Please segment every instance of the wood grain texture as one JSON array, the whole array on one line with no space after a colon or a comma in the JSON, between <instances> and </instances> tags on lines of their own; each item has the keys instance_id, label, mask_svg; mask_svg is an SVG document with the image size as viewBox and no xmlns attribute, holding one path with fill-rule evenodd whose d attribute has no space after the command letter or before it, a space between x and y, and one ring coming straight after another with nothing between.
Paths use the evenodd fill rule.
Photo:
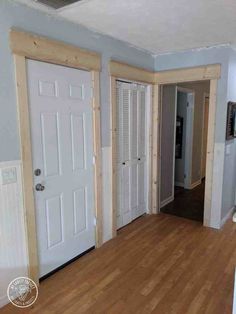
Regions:
<instances>
[{"instance_id":1,"label":"wood grain texture","mask_svg":"<svg viewBox=\"0 0 236 314\"><path fill-rule=\"evenodd\" d=\"M159 165L160 161L159 146L158 144L160 139L160 85L154 85L153 87L152 100L152 122L151 126L152 132L151 131L152 137L152 138L150 142L152 147L151 152L151 173L150 171L151 177L151 183L150 187L151 193L150 197L151 201L151 209L153 214L157 214L159 211L160 206L159 203L160 203L159 196L159 187L160 181L158 180L159 178Z\"/></svg>"},{"instance_id":2,"label":"wood grain texture","mask_svg":"<svg viewBox=\"0 0 236 314\"><path fill-rule=\"evenodd\" d=\"M204 214L204 226L210 226L211 219L213 214L212 211L215 209L212 209L212 200L213 178L214 155L215 132L216 114L217 88L218 80L210 80L210 92L209 105L208 122L207 141L206 164L206 180L205 191Z\"/></svg>"},{"instance_id":3,"label":"wood grain texture","mask_svg":"<svg viewBox=\"0 0 236 314\"><path fill-rule=\"evenodd\" d=\"M103 242L103 229L102 194L102 166L101 143L101 121L100 123L101 118L100 97L99 76L99 72L95 71L92 71L92 81L94 94L93 97L93 135L94 145L95 167L95 206L96 228L96 247L100 247Z\"/></svg>"},{"instance_id":4,"label":"wood grain texture","mask_svg":"<svg viewBox=\"0 0 236 314\"><path fill-rule=\"evenodd\" d=\"M117 78L126 79L132 81L153 84L155 80L155 73L144 69L127 64L115 61L110 61L110 75L115 77Z\"/></svg>"},{"instance_id":5,"label":"wood grain texture","mask_svg":"<svg viewBox=\"0 0 236 314\"><path fill-rule=\"evenodd\" d=\"M22 311L9 305L0 310L0 314L29 313L45 314L94 313L118 314L123 313L192 314L232 314L234 275L236 260L236 225L229 220L221 231L205 228L197 222L163 214L142 217L118 232L118 236L96 250L91 252L52 276L41 283L39 289L39 299L33 307Z\"/></svg>"},{"instance_id":6,"label":"wood grain texture","mask_svg":"<svg viewBox=\"0 0 236 314\"><path fill-rule=\"evenodd\" d=\"M101 58L99 54L90 51L84 50L75 46L67 44L63 42L54 40L34 34L30 33L23 32L16 29L12 29L9 34L10 46L13 53L19 55L23 56L37 60L51 63L64 65L70 67L93 70L98 71L101 69Z\"/></svg>"},{"instance_id":7,"label":"wood grain texture","mask_svg":"<svg viewBox=\"0 0 236 314\"><path fill-rule=\"evenodd\" d=\"M27 241L29 265L29 277L33 279L38 284L38 255L36 233L36 216L34 198L33 168L32 161L32 152L31 139L29 115L28 96L27 81L26 66L26 62L23 56L14 55L15 67L16 86L17 94L17 104L19 125L20 141L21 152L22 170L22 180L23 192L24 208L24 212L26 219L26 224L27 228L25 232L27 236Z\"/></svg>"},{"instance_id":8,"label":"wood grain texture","mask_svg":"<svg viewBox=\"0 0 236 314\"><path fill-rule=\"evenodd\" d=\"M219 79L221 76L221 65L219 64L216 64L212 65L208 65L190 68L186 68L173 70L169 70L157 72L155 74L155 83L158 84L167 84L176 83L187 82L203 80Z\"/></svg>"},{"instance_id":9,"label":"wood grain texture","mask_svg":"<svg viewBox=\"0 0 236 314\"><path fill-rule=\"evenodd\" d=\"M117 131L116 106L117 106L116 99L116 79L115 77L111 77L111 116L112 134L111 139L112 137L112 235L114 238L117 234L117 139L118 135Z\"/></svg>"}]
</instances>

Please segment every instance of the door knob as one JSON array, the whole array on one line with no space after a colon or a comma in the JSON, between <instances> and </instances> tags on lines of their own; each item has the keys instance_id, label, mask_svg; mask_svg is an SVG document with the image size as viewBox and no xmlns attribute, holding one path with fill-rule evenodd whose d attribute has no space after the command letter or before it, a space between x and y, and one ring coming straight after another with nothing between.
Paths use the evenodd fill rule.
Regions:
<instances>
[{"instance_id":1,"label":"door knob","mask_svg":"<svg viewBox=\"0 0 236 314\"><path fill-rule=\"evenodd\" d=\"M39 183L38 185L37 183L35 187L36 191L43 191L45 189L45 185L44 187L43 185Z\"/></svg>"},{"instance_id":2,"label":"door knob","mask_svg":"<svg viewBox=\"0 0 236 314\"><path fill-rule=\"evenodd\" d=\"M39 169L35 169L34 173L36 177L37 176L40 176L41 174L41 170Z\"/></svg>"}]
</instances>

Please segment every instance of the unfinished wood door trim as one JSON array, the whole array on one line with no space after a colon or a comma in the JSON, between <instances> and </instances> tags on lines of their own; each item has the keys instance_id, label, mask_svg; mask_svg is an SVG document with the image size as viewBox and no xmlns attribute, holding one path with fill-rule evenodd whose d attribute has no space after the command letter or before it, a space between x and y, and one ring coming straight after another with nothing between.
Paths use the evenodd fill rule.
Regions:
<instances>
[{"instance_id":1,"label":"unfinished wood door trim","mask_svg":"<svg viewBox=\"0 0 236 314\"><path fill-rule=\"evenodd\" d=\"M101 139L101 123L100 118L101 114L100 101L100 73L97 71L91 71L92 75L93 91L94 91L93 98L93 132L94 130L93 137L94 144L95 166L95 184L94 188L95 192L95 208L96 226L95 231L96 229L96 247L100 247L103 242L103 225L102 202L102 172Z\"/></svg>"},{"instance_id":2,"label":"unfinished wood door trim","mask_svg":"<svg viewBox=\"0 0 236 314\"><path fill-rule=\"evenodd\" d=\"M206 98L210 99L210 94L205 92L203 94L203 107L202 124L202 129L204 132L205 117L205 112L206 102ZM204 137L204 133L203 131L202 133L202 137L201 154L201 179L203 179L202 173L203 161L203 152L204 144L203 146Z\"/></svg>"},{"instance_id":3,"label":"unfinished wood door trim","mask_svg":"<svg viewBox=\"0 0 236 314\"><path fill-rule=\"evenodd\" d=\"M215 79L210 81L210 89L209 108L208 121L207 144L206 169L205 186L205 191L204 214L204 226L211 226L211 219L214 215L213 216L212 201L213 179L213 171L214 153L215 131L216 109L217 87L218 81L219 80Z\"/></svg>"},{"instance_id":4,"label":"unfinished wood door trim","mask_svg":"<svg viewBox=\"0 0 236 314\"><path fill-rule=\"evenodd\" d=\"M216 64L212 65L208 65L196 67L179 69L173 70L169 70L157 72L155 74L155 83L158 84L167 84L196 81L219 79L221 75L221 65L219 64Z\"/></svg>"},{"instance_id":5,"label":"unfinished wood door trim","mask_svg":"<svg viewBox=\"0 0 236 314\"><path fill-rule=\"evenodd\" d=\"M45 55L45 60L42 53L42 49L46 49L45 45L40 48L39 57L37 49L31 51L30 55L23 55L22 50L18 55L17 50L13 50L15 66L17 105L19 121L20 145L21 150L22 170L23 190L24 206L26 222L26 235L28 251L28 258L29 264L28 269L29 277L38 283L39 281L39 268L36 229L36 220L34 194L34 190L32 152L29 107L28 100L26 60L29 57L36 60L55 63L53 64L72 66L81 70L81 62L77 63L77 58L68 65L65 61L62 54L58 57L55 53L55 59L48 59L48 54ZM103 234L102 225L102 180L101 157L100 115L99 74L98 69L92 70L90 66L87 70L91 70L93 88L94 92L92 103L93 111L93 133L95 161L94 173L95 181L95 214L97 223L95 228L96 240L96 247L99 247L102 243ZM57 47L57 42L46 39L46 42L51 44L50 49L55 45L54 52ZM11 45L18 39L14 31L14 35L11 39ZM88 64L85 61L83 68L84 70ZM27 40L24 45L31 45ZM77 48L75 48L74 55L77 55ZM63 44L63 48L66 50L66 44ZM32 39L31 33L28 37ZM70 45L68 49L72 49ZM27 52L27 47L24 48Z\"/></svg>"},{"instance_id":6,"label":"unfinished wood door trim","mask_svg":"<svg viewBox=\"0 0 236 314\"><path fill-rule=\"evenodd\" d=\"M158 208L159 200L159 192L158 194L160 182L159 177L159 172L160 166L159 164L160 154L158 142L160 137L160 119L159 121L160 115L160 98L161 94L159 85L153 85L153 91L152 98L153 96L152 105L152 123L151 130L152 128L151 135L152 137L150 142L151 144L150 152L151 160L151 165L150 176L151 180L150 185L150 192L151 206L152 212L153 214L157 214L159 212Z\"/></svg>"},{"instance_id":7,"label":"unfinished wood door trim","mask_svg":"<svg viewBox=\"0 0 236 314\"><path fill-rule=\"evenodd\" d=\"M130 81L145 83L150 84L154 84L155 80L155 73L147 70L116 61L110 61L110 75L113 77L119 78L126 79Z\"/></svg>"},{"instance_id":8,"label":"unfinished wood door trim","mask_svg":"<svg viewBox=\"0 0 236 314\"><path fill-rule=\"evenodd\" d=\"M85 50L72 45L67 44L63 42L54 40L34 34L26 32L21 31L16 29L11 29L9 36L10 44L11 49L14 54L28 58L51 63L63 65L71 67L89 70L100 71L101 67L101 56L97 53Z\"/></svg>"},{"instance_id":9,"label":"unfinished wood door trim","mask_svg":"<svg viewBox=\"0 0 236 314\"><path fill-rule=\"evenodd\" d=\"M112 128L111 127L112 146L112 204L111 214L112 218L112 235L114 238L117 234L117 219L116 215L117 211L117 118L116 111L117 113L116 92L116 81L122 77L111 76L111 120ZM152 128L154 108L154 94L156 98L156 93L154 92L154 88L151 84L147 84L152 87L151 92L150 98L151 102L150 106L151 106L150 110L151 120L150 118L151 123L149 131L149 148L148 146L149 154L149 158L148 162L150 163L148 166L149 175L148 188L148 192L149 214L156 213L153 207L153 199L152 201L153 193L153 189L152 191L153 185L153 171L152 173L153 166L152 162L153 150L153 139L152 132L153 132ZM132 75L124 78L132 82ZM148 83L146 82L142 82L143 84Z\"/></svg>"},{"instance_id":10,"label":"unfinished wood door trim","mask_svg":"<svg viewBox=\"0 0 236 314\"><path fill-rule=\"evenodd\" d=\"M116 105L117 107L116 100L116 77L112 76L111 79L111 114L112 136L112 181L111 179L112 185L112 213L111 211L112 217L112 235L114 238L117 234L117 215L116 217L117 209L117 128L116 109Z\"/></svg>"},{"instance_id":11,"label":"unfinished wood door trim","mask_svg":"<svg viewBox=\"0 0 236 314\"><path fill-rule=\"evenodd\" d=\"M36 215L35 208L34 189L33 191L34 184L32 170L33 172L32 154L31 137L28 100L28 94L26 66L26 60L24 56L14 55L16 84L17 106L19 123L20 143L22 167L22 177L23 197L25 216L26 228L25 232L27 241L28 263L28 271L29 277L33 279L38 284L39 280L38 259L38 248L36 232Z\"/></svg>"}]
</instances>

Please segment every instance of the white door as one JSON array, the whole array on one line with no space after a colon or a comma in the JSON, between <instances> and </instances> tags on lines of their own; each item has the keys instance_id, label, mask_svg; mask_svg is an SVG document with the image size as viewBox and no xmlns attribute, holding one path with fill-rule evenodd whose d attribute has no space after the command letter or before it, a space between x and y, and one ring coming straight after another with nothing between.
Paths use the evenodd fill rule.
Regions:
<instances>
[{"instance_id":1,"label":"white door","mask_svg":"<svg viewBox=\"0 0 236 314\"><path fill-rule=\"evenodd\" d=\"M61 66L35 61L28 60L28 87L30 111L32 146L37 228L40 268L40 277L41 277L77 256L95 245L94 208L94 183L93 160L93 131L91 97L91 73Z\"/></svg>"},{"instance_id":2,"label":"white door","mask_svg":"<svg viewBox=\"0 0 236 314\"><path fill-rule=\"evenodd\" d=\"M118 135L117 148L118 156L117 160L118 178L118 189L117 224L117 228L120 228L143 214L147 211L147 186L146 151L146 137L146 118L147 114L146 89L144 86L133 84L117 82L117 117Z\"/></svg>"}]
</instances>

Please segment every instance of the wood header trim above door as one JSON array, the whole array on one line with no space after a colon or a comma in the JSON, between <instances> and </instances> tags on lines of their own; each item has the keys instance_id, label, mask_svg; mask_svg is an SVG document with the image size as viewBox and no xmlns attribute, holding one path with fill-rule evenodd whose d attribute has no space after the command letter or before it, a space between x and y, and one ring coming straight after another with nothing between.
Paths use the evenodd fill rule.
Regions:
<instances>
[{"instance_id":1,"label":"wood header trim above door","mask_svg":"<svg viewBox=\"0 0 236 314\"><path fill-rule=\"evenodd\" d=\"M221 76L221 65L219 64L215 64L211 65L201 66L189 68L185 68L173 70L169 70L157 72L155 74L155 83L158 84L169 84L179 82L177 83L185 82L198 81L215 79L219 79Z\"/></svg>"},{"instance_id":2,"label":"wood header trim above door","mask_svg":"<svg viewBox=\"0 0 236 314\"><path fill-rule=\"evenodd\" d=\"M113 61L110 61L110 75L117 78L127 79L127 80L140 82L144 83L153 84L155 83L155 73L138 67L133 66L123 63L115 61L111 60Z\"/></svg>"},{"instance_id":3,"label":"wood header trim above door","mask_svg":"<svg viewBox=\"0 0 236 314\"><path fill-rule=\"evenodd\" d=\"M60 41L54 40L44 37L35 34L29 33L15 29L11 29L9 34L10 44L11 49L14 54L24 56L27 58L35 59L39 61L42 60L42 61L57 64L78 68L97 71L100 71L101 67L101 56L97 53L85 50L69 44L64 43Z\"/></svg>"}]
</instances>

